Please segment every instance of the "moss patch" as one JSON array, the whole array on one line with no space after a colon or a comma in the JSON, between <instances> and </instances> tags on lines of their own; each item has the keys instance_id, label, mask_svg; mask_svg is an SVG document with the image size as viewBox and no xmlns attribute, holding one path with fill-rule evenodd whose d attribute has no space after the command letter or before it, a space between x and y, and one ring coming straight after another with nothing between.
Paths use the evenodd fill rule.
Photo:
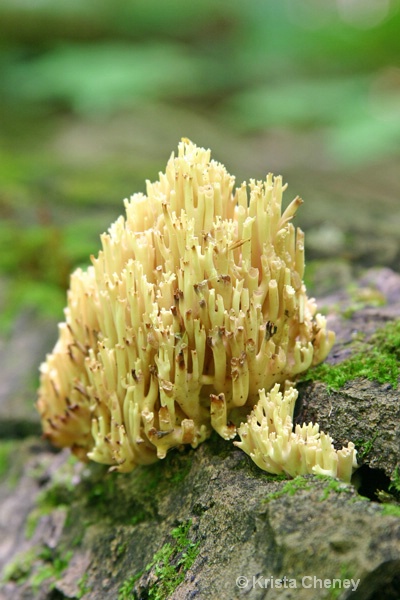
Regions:
<instances>
[{"instance_id":1,"label":"moss patch","mask_svg":"<svg viewBox=\"0 0 400 600\"><path fill-rule=\"evenodd\" d=\"M395 504L385 504L382 509L382 513L383 515L387 515L394 516L400 518L400 506Z\"/></svg>"},{"instance_id":2,"label":"moss patch","mask_svg":"<svg viewBox=\"0 0 400 600\"><path fill-rule=\"evenodd\" d=\"M33 563L37 555L37 548L32 548L27 551L17 554L5 567L3 573L2 581L7 582L11 581L20 584L25 583L29 578L32 568Z\"/></svg>"},{"instance_id":3,"label":"moss patch","mask_svg":"<svg viewBox=\"0 0 400 600\"><path fill-rule=\"evenodd\" d=\"M389 487L389 491L393 492L399 495L400 497L400 467L396 467L396 468L392 474L392 479L391 483Z\"/></svg>"},{"instance_id":4,"label":"moss patch","mask_svg":"<svg viewBox=\"0 0 400 600\"><path fill-rule=\"evenodd\" d=\"M288 481L281 489L276 492L272 492L266 496L265 501L266 502L277 499L285 495L291 496L295 495L298 491L303 490L307 490L311 489L312 485L310 479L302 476L298 476L293 479Z\"/></svg>"},{"instance_id":5,"label":"moss patch","mask_svg":"<svg viewBox=\"0 0 400 600\"><path fill-rule=\"evenodd\" d=\"M189 534L191 526L191 521L189 520L171 531L172 541L164 544L154 555L150 563L146 565L144 570L127 579L119 589L118 600L126 600L138 597L135 592L135 585L139 579L152 572L151 583L148 588L146 597L150 600L167 600L171 595L184 580L186 572L190 569L198 554L199 550L199 542L196 543L190 539Z\"/></svg>"},{"instance_id":6,"label":"moss patch","mask_svg":"<svg viewBox=\"0 0 400 600\"><path fill-rule=\"evenodd\" d=\"M33 574L30 579L30 583L34 592L37 592L40 588L43 582L49 580L54 580L50 586L50 588L54 587L54 583L60 578L68 566L68 565L73 553L70 551L66 552L63 556L58 553L53 553L50 549L44 548L40 554L40 558L43 562Z\"/></svg>"},{"instance_id":7,"label":"moss patch","mask_svg":"<svg viewBox=\"0 0 400 600\"><path fill-rule=\"evenodd\" d=\"M0 479L3 479L6 475L11 465L11 460L13 452L15 448L15 441L3 441L0 445Z\"/></svg>"},{"instance_id":8,"label":"moss patch","mask_svg":"<svg viewBox=\"0 0 400 600\"><path fill-rule=\"evenodd\" d=\"M364 460L371 451L373 447L375 441L378 436L378 432L370 439L366 440L361 438L354 441L357 450L358 456L358 462L363 462Z\"/></svg>"},{"instance_id":9,"label":"moss patch","mask_svg":"<svg viewBox=\"0 0 400 600\"><path fill-rule=\"evenodd\" d=\"M342 584L336 587L330 589L325 597L330 600L337 600L342 597L343 599L343 588L342 586L344 580L348 580L355 579L355 573L354 568L350 565L346 563L342 563L340 569L340 573L338 578L342 583Z\"/></svg>"},{"instance_id":10,"label":"moss patch","mask_svg":"<svg viewBox=\"0 0 400 600\"><path fill-rule=\"evenodd\" d=\"M280 498L286 495L292 496L302 490L310 490L313 486L313 479L308 476L298 476L293 479L286 482L286 483L280 490L268 494L264 501L267 502ZM346 484L340 481L324 475L314 475L314 482L317 480L321 480L326 483L322 493L319 499L320 501L324 501L329 497L331 493L346 493L351 494L353 490L352 486Z\"/></svg>"},{"instance_id":11,"label":"moss patch","mask_svg":"<svg viewBox=\"0 0 400 600\"><path fill-rule=\"evenodd\" d=\"M89 464L90 477L82 480L77 489L77 496L84 498L89 517L94 513L104 519L108 519L112 516L112 520L116 523L130 524L134 525L155 517L157 512L156 496L162 489L169 490L172 486L176 488L185 485L184 481L190 471L192 462L192 450L181 453L171 453L163 460L147 466L138 466L132 473L124 474L109 473L104 465ZM131 513L127 513L127 506L131 507ZM110 506L112 506L112 515L110 513Z\"/></svg>"},{"instance_id":12,"label":"moss patch","mask_svg":"<svg viewBox=\"0 0 400 600\"><path fill-rule=\"evenodd\" d=\"M21 585L29 581L32 592L36 594L45 581L49 581L49 585L50 589L54 587L54 583L61 577L68 565L73 553L69 550L63 554L59 551L54 551L45 546L31 548L26 552L20 554L15 557L12 562L7 565L4 571L3 581L12 581Z\"/></svg>"},{"instance_id":13,"label":"moss patch","mask_svg":"<svg viewBox=\"0 0 400 600\"><path fill-rule=\"evenodd\" d=\"M87 593L92 590L91 589L89 585L88 587L88 573L85 573L79 580L77 583L78 587L78 592L77 596L78 600L79 600Z\"/></svg>"},{"instance_id":14,"label":"moss patch","mask_svg":"<svg viewBox=\"0 0 400 600\"><path fill-rule=\"evenodd\" d=\"M388 383L396 390L400 371L400 320L396 320L375 332L368 342L362 343L362 348L351 357L336 365L324 363L307 372L303 379L324 382L329 389L338 390L344 386L348 381L361 377L384 384Z\"/></svg>"},{"instance_id":15,"label":"moss patch","mask_svg":"<svg viewBox=\"0 0 400 600\"><path fill-rule=\"evenodd\" d=\"M353 490L352 486L350 486L342 482L322 475L317 477L326 481L326 485L319 499L320 501L324 501L329 497L332 492L337 494L342 493L352 494Z\"/></svg>"}]
</instances>

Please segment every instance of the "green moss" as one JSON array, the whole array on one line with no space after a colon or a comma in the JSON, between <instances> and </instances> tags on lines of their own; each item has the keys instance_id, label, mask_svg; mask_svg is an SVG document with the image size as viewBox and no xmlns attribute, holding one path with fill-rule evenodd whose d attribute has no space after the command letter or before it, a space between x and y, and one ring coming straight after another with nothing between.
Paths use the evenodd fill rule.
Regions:
<instances>
[{"instance_id":1,"label":"green moss","mask_svg":"<svg viewBox=\"0 0 400 600\"><path fill-rule=\"evenodd\" d=\"M25 552L17 554L5 567L3 572L2 581L7 582L12 581L18 584L23 584L28 580L32 570L32 566L37 556L37 548L34 547Z\"/></svg>"},{"instance_id":2,"label":"green moss","mask_svg":"<svg viewBox=\"0 0 400 600\"><path fill-rule=\"evenodd\" d=\"M400 467L396 467L396 468L392 474L392 479L391 483L389 487L389 491L394 492L400 494Z\"/></svg>"},{"instance_id":3,"label":"green moss","mask_svg":"<svg viewBox=\"0 0 400 600\"><path fill-rule=\"evenodd\" d=\"M129 578L124 582L119 591L118 600L127 600L136 597L134 588L137 581L142 577L144 573L152 571L156 579L152 578L152 582L147 591L147 598L150 600L167 600L184 580L186 572L190 569L198 554L199 550L199 542L195 543L189 537L189 533L191 526L191 521L187 521L170 532L173 541L165 543L154 555L150 563L146 565L145 570L140 572Z\"/></svg>"},{"instance_id":4,"label":"green moss","mask_svg":"<svg viewBox=\"0 0 400 600\"><path fill-rule=\"evenodd\" d=\"M141 577L143 574L143 570L135 575L125 580L119 590L118 595L118 600L132 600L132 598L136 598L135 592L134 588L136 583Z\"/></svg>"},{"instance_id":5,"label":"green moss","mask_svg":"<svg viewBox=\"0 0 400 600\"><path fill-rule=\"evenodd\" d=\"M95 481L93 485L91 484L88 491L87 502L91 507L95 507L101 512L105 511L109 512L110 502L115 495L117 482L114 476L106 472L105 472L103 477Z\"/></svg>"},{"instance_id":6,"label":"green moss","mask_svg":"<svg viewBox=\"0 0 400 600\"><path fill-rule=\"evenodd\" d=\"M4 568L3 582L12 581L20 585L29 582L33 592L37 593L44 581L50 580L57 581L65 570L68 565L73 553L69 551L64 554L58 551L53 551L46 546L29 548L31 549L18 555Z\"/></svg>"},{"instance_id":7,"label":"green moss","mask_svg":"<svg viewBox=\"0 0 400 600\"><path fill-rule=\"evenodd\" d=\"M340 573L338 577L334 577L331 579L340 579L341 581L355 579L355 575L354 568L346 563L342 563L340 569ZM336 600L343 596L343 588L341 584L340 586L333 588L329 589L325 598L332 600Z\"/></svg>"},{"instance_id":8,"label":"green moss","mask_svg":"<svg viewBox=\"0 0 400 600\"><path fill-rule=\"evenodd\" d=\"M117 546L116 553L117 558L119 558L125 554L128 545L127 542L122 542Z\"/></svg>"},{"instance_id":9,"label":"green moss","mask_svg":"<svg viewBox=\"0 0 400 600\"><path fill-rule=\"evenodd\" d=\"M76 494L77 487L74 481L76 474L75 468L78 462L75 457L69 457L69 459L62 464L53 475L50 483L38 496L36 503L37 509L40 514L47 514L56 508L65 507L69 507ZM40 476L40 471L34 473L30 472L31 477L36 477Z\"/></svg>"},{"instance_id":10,"label":"green moss","mask_svg":"<svg viewBox=\"0 0 400 600\"><path fill-rule=\"evenodd\" d=\"M11 465L11 461L12 455L15 449L15 441L2 441L0 444L0 479L3 479L6 475Z\"/></svg>"},{"instance_id":11,"label":"green moss","mask_svg":"<svg viewBox=\"0 0 400 600\"><path fill-rule=\"evenodd\" d=\"M318 475L317 477L326 481L326 485L321 496L318 500L322 501L326 500L332 492L336 494L340 493L344 493L351 494L353 491L353 487L342 482L332 478L322 475Z\"/></svg>"},{"instance_id":12,"label":"green moss","mask_svg":"<svg viewBox=\"0 0 400 600\"><path fill-rule=\"evenodd\" d=\"M181 453L170 453L166 458L148 466L139 466L131 473L110 473L104 465L88 464L87 471L91 474L86 477L82 477L80 483L75 488L73 493L76 499L82 499L84 504L83 509L88 522L99 519L106 520L127 525L134 525L157 518L157 497L164 491L169 491L172 485L176 490L185 485L184 482L191 468L191 450Z\"/></svg>"},{"instance_id":13,"label":"green moss","mask_svg":"<svg viewBox=\"0 0 400 600\"><path fill-rule=\"evenodd\" d=\"M37 495L35 508L29 514L26 520L25 529L25 538L32 539L38 524L43 516L50 514L54 511L63 512L66 518L65 524L69 529L73 524L70 510L71 502L76 498L77 488L74 479L76 472L77 460L73 457L71 457L63 463L53 475L50 484ZM41 467L30 471L30 476L34 478L39 478L47 463L43 463ZM79 534L82 538L83 533L80 530Z\"/></svg>"},{"instance_id":14,"label":"green moss","mask_svg":"<svg viewBox=\"0 0 400 600\"><path fill-rule=\"evenodd\" d=\"M168 454L166 458L148 466L140 466L135 469L132 477L135 484L147 492L151 492L165 485L168 489L172 484L177 485L183 482L190 470L192 462L191 459L191 449L186 452L181 454L172 453Z\"/></svg>"},{"instance_id":15,"label":"green moss","mask_svg":"<svg viewBox=\"0 0 400 600\"><path fill-rule=\"evenodd\" d=\"M400 506L395 504L384 504L382 508L382 514L385 515L395 516L400 518Z\"/></svg>"},{"instance_id":16,"label":"green moss","mask_svg":"<svg viewBox=\"0 0 400 600\"><path fill-rule=\"evenodd\" d=\"M159 488L160 484L164 481L164 470L167 463L160 461L148 466L140 466L136 468L133 474L134 484L139 488L147 492L152 492Z\"/></svg>"},{"instance_id":17,"label":"green moss","mask_svg":"<svg viewBox=\"0 0 400 600\"><path fill-rule=\"evenodd\" d=\"M384 384L389 383L393 388L397 388L400 371L400 319L388 324L373 335L367 343L362 344L362 348L351 357L336 365L331 365L324 363L307 372L303 379L323 381L329 389L338 390L351 380L361 377Z\"/></svg>"},{"instance_id":18,"label":"green moss","mask_svg":"<svg viewBox=\"0 0 400 600\"><path fill-rule=\"evenodd\" d=\"M64 516L68 517L69 515L68 511L69 509L66 505L62 504L55 507L51 505L47 504L39 505L37 506L28 514L25 525L25 537L29 540L33 538L34 534L39 523L42 517L51 513L58 513L59 516L64 517ZM67 526L67 518L65 522Z\"/></svg>"},{"instance_id":19,"label":"green moss","mask_svg":"<svg viewBox=\"0 0 400 600\"><path fill-rule=\"evenodd\" d=\"M360 439L355 440L354 443L357 449L357 453L358 461L362 462L371 451L373 447L375 441L378 436L377 432L372 438L368 440Z\"/></svg>"},{"instance_id":20,"label":"green moss","mask_svg":"<svg viewBox=\"0 0 400 600\"><path fill-rule=\"evenodd\" d=\"M266 475L270 480L280 482L278 481L283 481L288 480L288 476L284 473L280 474L267 474L266 472Z\"/></svg>"},{"instance_id":21,"label":"green moss","mask_svg":"<svg viewBox=\"0 0 400 600\"><path fill-rule=\"evenodd\" d=\"M62 555L58 552L53 553L50 549L44 548L39 555L43 562L33 574L30 579L30 583L33 591L36 593L44 581L51 579L56 581L60 578L67 567L73 555L72 551L69 551Z\"/></svg>"},{"instance_id":22,"label":"green moss","mask_svg":"<svg viewBox=\"0 0 400 600\"><path fill-rule=\"evenodd\" d=\"M130 522L132 525L136 525L147 520L149 516L149 515L145 510L139 509L140 510L136 511L133 517L131 517Z\"/></svg>"},{"instance_id":23,"label":"green moss","mask_svg":"<svg viewBox=\"0 0 400 600\"><path fill-rule=\"evenodd\" d=\"M191 461L188 457L184 457L187 459L185 461L181 461L179 465L174 469L173 469L171 474L169 478L169 482L173 485L177 485L184 481L186 477L190 471L191 467Z\"/></svg>"},{"instance_id":24,"label":"green moss","mask_svg":"<svg viewBox=\"0 0 400 600\"><path fill-rule=\"evenodd\" d=\"M56 508L70 504L71 494L68 493L68 489L63 486L64 485L54 484L48 489L42 492L38 495L37 504L38 508L41 510L42 514L45 514Z\"/></svg>"},{"instance_id":25,"label":"green moss","mask_svg":"<svg viewBox=\"0 0 400 600\"><path fill-rule=\"evenodd\" d=\"M184 579L186 572L192 565L198 554L199 543L195 543L190 540L188 535L191 525L191 520L172 530L171 534L174 540L172 544L167 543L155 554L151 563L147 565L146 569L154 568L158 581L150 587L148 596L149 600L167 600Z\"/></svg>"},{"instance_id":26,"label":"green moss","mask_svg":"<svg viewBox=\"0 0 400 600\"><path fill-rule=\"evenodd\" d=\"M310 490L313 486L313 481L308 477L302 476L298 476L293 479L288 481L279 491L268 494L264 501L267 502L278 499L285 495L292 496L302 490ZM341 493L343 492L351 494L353 490L352 487L342 482L325 475L316 475L315 477L326 482L326 485L320 498L320 502L328 498L331 492L337 493Z\"/></svg>"},{"instance_id":27,"label":"green moss","mask_svg":"<svg viewBox=\"0 0 400 600\"><path fill-rule=\"evenodd\" d=\"M39 521L42 514L41 510L35 508L28 516L26 520L25 529L25 535L26 539L31 540L35 532Z\"/></svg>"},{"instance_id":28,"label":"green moss","mask_svg":"<svg viewBox=\"0 0 400 600\"><path fill-rule=\"evenodd\" d=\"M147 490L145 483L141 486L135 481L136 473L130 474L118 474L105 471L101 472L94 467L93 471L98 470L97 477L92 477L82 484L87 488L86 492L81 491L81 496L85 498L89 523L100 518L104 520L110 519L115 523L120 523L136 525L153 517L155 512L154 505L154 493Z\"/></svg>"},{"instance_id":29,"label":"green moss","mask_svg":"<svg viewBox=\"0 0 400 600\"><path fill-rule=\"evenodd\" d=\"M88 573L85 573L78 581L77 583L78 589L77 599L79 600L87 593L91 590L90 586L87 585L88 579Z\"/></svg>"},{"instance_id":30,"label":"green moss","mask_svg":"<svg viewBox=\"0 0 400 600\"><path fill-rule=\"evenodd\" d=\"M285 495L291 496L295 495L298 491L303 490L307 490L311 489L312 485L310 480L302 476L298 476L293 479L289 481L279 490L275 492L268 494L264 501L267 502L277 499Z\"/></svg>"},{"instance_id":31,"label":"green moss","mask_svg":"<svg viewBox=\"0 0 400 600\"><path fill-rule=\"evenodd\" d=\"M84 537L86 525L86 523L83 523L83 527L80 527L78 531L71 541L71 546L76 548L80 546ZM70 529L71 524L68 522L71 521L71 513L69 513L67 517L65 525L66 529Z\"/></svg>"}]
</instances>

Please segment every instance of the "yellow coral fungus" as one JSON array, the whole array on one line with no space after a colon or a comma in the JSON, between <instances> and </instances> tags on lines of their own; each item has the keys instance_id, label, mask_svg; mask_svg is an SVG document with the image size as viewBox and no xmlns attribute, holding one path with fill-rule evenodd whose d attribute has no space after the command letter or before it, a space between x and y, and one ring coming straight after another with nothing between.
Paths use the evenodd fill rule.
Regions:
<instances>
[{"instance_id":1,"label":"yellow coral fungus","mask_svg":"<svg viewBox=\"0 0 400 600\"><path fill-rule=\"evenodd\" d=\"M353 470L357 466L356 459L356 451L353 443L349 441L348 446L336 451L331 437L319 431L318 424L311 424L296 425L293 432L293 413L298 391L290 386L283 395L280 391L277 383L268 394L261 389L259 401L250 414L246 423L242 423L237 430L242 441L234 443L248 454L260 468L274 474L285 473L293 477L310 473L321 474L339 478L345 481L350 481Z\"/></svg>"},{"instance_id":2,"label":"yellow coral fungus","mask_svg":"<svg viewBox=\"0 0 400 600\"><path fill-rule=\"evenodd\" d=\"M333 343L333 333L327 331L324 317L317 315L314 301L307 298L303 282L304 258L304 235L290 223L301 201L298 197L282 212L282 179L269 174L264 182L252 180L234 190L234 179L221 164L210 159L210 152L184 139L179 145L178 157L173 155L156 183L147 182L147 195L137 194L125 201L126 217L121 216L101 238L102 249L86 271L79 269L72 275L65 317L56 346L42 366L38 404L45 435L57 446L70 446L76 455L109 465L120 471L130 471L135 465L150 463L165 456L169 448L184 444L196 446L210 435L212 428L228 440L236 435L236 424L244 420L259 397L260 388L267 391L324 359Z\"/></svg>"}]
</instances>

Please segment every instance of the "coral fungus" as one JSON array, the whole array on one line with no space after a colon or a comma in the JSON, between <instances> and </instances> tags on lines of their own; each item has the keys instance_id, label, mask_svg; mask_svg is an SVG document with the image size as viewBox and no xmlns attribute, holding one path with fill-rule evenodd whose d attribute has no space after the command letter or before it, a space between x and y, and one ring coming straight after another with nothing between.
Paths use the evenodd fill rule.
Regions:
<instances>
[{"instance_id":1,"label":"coral fungus","mask_svg":"<svg viewBox=\"0 0 400 600\"><path fill-rule=\"evenodd\" d=\"M222 164L210 159L210 153L185 139L179 145L178 156L172 155L158 182L147 182L147 195L137 193L125 202L126 216L121 216L101 238L102 249L87 270L79 269L72 274L64 323L60 324L59 341L42 366L38 404L45 435L57 446L71 446L75 454L125 471L164 457L169 449L184 443L196 447L215 429L225 440L234 438L237 425L245 420L259 398L259 390L268 391L324 359L333 343L333 333L327 331L325 318L317 314L314 301L307 297L303 281L304 259L304 236L300 229L295 230L291 220L302 201L296 197L282 212L282 179L269 174L264 182L252 180L234 190L234 180Z\"/></svg>"},{"instance_id":2,"label":"coral fungus","mask_svg":"<svg viewBox=\"0 0 400 600\"><path fill-rule=\"evenodd\" d=\"M287 388L282 396L277 383L267 395L264 390L260 390L260 399L250 414L246 423L242 423L237 431L242 441L234 443L248 454L257 465L262 469L275 474L285 473L293 477L310 473L337 477L345 481L350 481L353 470L357 465L355 448L352 442L338 451L334 449L332 437L320 431L318 424L309 424L297 425L293 431L293 415L295 402L297 397L297 390L292 387Z\"/></svg>"}]
</instances>

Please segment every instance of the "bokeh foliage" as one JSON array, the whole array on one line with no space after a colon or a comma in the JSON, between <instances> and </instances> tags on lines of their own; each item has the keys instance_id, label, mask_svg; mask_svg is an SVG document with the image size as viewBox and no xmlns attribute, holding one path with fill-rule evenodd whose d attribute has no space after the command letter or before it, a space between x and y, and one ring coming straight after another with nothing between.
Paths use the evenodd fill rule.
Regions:
<instances>
[{"instance_id":1,"label":"bokeh foliage","mask_svg":"<svg viewBox=\"0 0 400 600\"><path fill-rule=\"evenodd\" d=\"M0 295L1 324L5 326L22 306L31 305L60 316L70 271L77 265L87 263L89 254L98 250L98 236L121 211L120 200L132 191L142 191L145 178L156 174L181 135L193 135L197 141L221 149L232 146L231 141L253 139L266 134L317 136L323 140L326 161L339 169L350 169L398 157L400 145L400 10L398 0L326 0L274 0L270 2L207 0L200 2L148 0L71 0L59 4L49 1L3 0L0 6L0 282L4 290Z\"/></svg>"}]
</instances>

